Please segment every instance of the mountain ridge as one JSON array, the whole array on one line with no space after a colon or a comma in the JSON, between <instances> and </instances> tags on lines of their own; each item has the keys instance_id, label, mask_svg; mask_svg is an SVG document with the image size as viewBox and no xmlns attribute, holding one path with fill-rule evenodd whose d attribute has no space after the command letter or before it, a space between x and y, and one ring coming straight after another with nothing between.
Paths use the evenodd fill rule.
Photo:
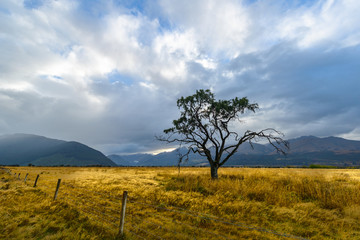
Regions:
<instances>
[{"instance_id":1,"label":"mountain ridge","mask_svg":"<svg viewBox=\"0 0 360 240\"><path fill-rule=\"evenodd\" d=\"M290 144L290 150L286 156L278 155L269 144L264 144L253 143L254 150L248 142L240 146L239 151L235 154L226 162L224 166L307 166L313 164L331 165L344 167L349 166L360 166L360 141L343 139L338 137L329 137L321 138L313 136L303 136L298 138L288 140ZM119 155L124 161L113 159L115 163L126 166L178 166L178 153L179 149L169 152L165 152L155 155L145 155L137 154L131 157L128 155ZM207 166L208 162L205 158L195 154L190 154L188 162L181 165L186 166ZM112 159L113 155L108 157Z\"/></svg>"},{"instance_id":2,"label":"mountain ridge","mask_svg":"<svg viewBox=\"0 0 360 240\"><path fill-rule=\"evenodd\" d=\"M302 137L294 139L289 140L290 146L290 151L295 152L300 152L323 151L342 152L351 151L360 152L360 141L344 139L345 138L335 137L332 136L328 137L320 138L312 136Z\"/></svg>"},{"instance_id":3,"label":"mountain ridge","mask_svg":"<svg viewBox=\"0 0 360 240\"><path fill-rule=\"evenodd\" d=\"M0 165L19 165L23 166L27 165L44 166L66 165L73 166L88 166L92 165L111 166L116 166L115 163L100 152L81 143L73 141L66 141L48 138L47 137L30 134L14 134L10 135L6 135L0 136Z\"/></svg>"},{"instance_id":4,"label":"mountain ridge","mask_svg":"<svg viewBox=\"0 0 360 240\"><path fill-rule=\"evenodd\" d=\"M183 153L187 150L184 148L178 149L171 152L163 152L156 155L146 154L120 155L113 154L106 157L104 154L81 143L72 141L66 141L30 134L13 134L0 136L0 165L17 165L54 166L56 165L73 166L178 166L179 152ZM339 137L327 137L321 138L313 136L304 136L288 140L290 144L290 150L286 156L278 155L269 144L263 144L253 143L252 147L249 143L241 145L238 152L232 156L224 166L307 166L312 164L331 165L345 167L360 166L360 141L344 139ZM208 166L207 160L197 154L190 153L188 162L183 162L181 166Z\"/></svg>"}]
</instances>

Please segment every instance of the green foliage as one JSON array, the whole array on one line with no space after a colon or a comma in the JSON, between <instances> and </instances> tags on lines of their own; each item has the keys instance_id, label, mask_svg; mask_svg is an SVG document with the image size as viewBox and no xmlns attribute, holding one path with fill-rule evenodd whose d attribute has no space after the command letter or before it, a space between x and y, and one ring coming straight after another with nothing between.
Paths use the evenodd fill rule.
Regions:
<instances>
[{"instance_id":1,"label":"green foliage","mask_svg":"<svg viewBox=\"0 0 360 240\"><path fill-rule=\"evenodd\" d=\"M235 129L231 129L229 123L235 120L240 120L240 115L245 113L246 110L254 112L259 108L257 103L250 104L246 97L227 100L216 100L213 93L209 90L202 90L197 90L195 94L187 97L182 97L177 100L177 105L180 110L180 118L173 121L173 127L163 130L167 137L160 137L159 140L171 143L176 142L186 146L189 150L186 154L180 155L179 162L179 167L183 158L188 159L190 152L197 153L202 156L207 158L211 168L211 177L214 179L218 178L217 172L218 168L225 164L231 156L235 154L242 143L248 142L252 145L252 141L261 138L265 138L277 151L285 154L284 148L288 148L288 143L276 135L283 135L274 129L265 129L258 132L248 130L241 136Z\"/></svg>"},{"instance_id":2,"label":"green foliage","mask_svg":"<svg viewBox=\"0 0 360 240\"><path fill-rule=\"evenodd\" d=\"M181 112L181 117L173 122L174 127L164 130L164 133L176 132L182 134L187 134L196 131L202 131L203 128L210 129L217 131L221 130L226 130L229 122L245 112L245 110L249 110L253 112L258 108L258 104L250 104L247 98L236 98L229 100L215 100L214 95L210 90L201 90L196 90L196 94L186 97L182 97L177 100L177 105ZM215 125L219 125L220 130Z\"/></svg>"},{"instance_id":3,"label":"green foliage","mask_svg":"<svg viewBox=\"0 0 360 240\"><path fill-rule=\"evenodd\" d=\"M338 168L336 166L324 165L315 164L312 164L308 167L310 168L314 168L312 169L320 168L331 169L334 168L332 169Z\"/></svg>"}]
</instances>

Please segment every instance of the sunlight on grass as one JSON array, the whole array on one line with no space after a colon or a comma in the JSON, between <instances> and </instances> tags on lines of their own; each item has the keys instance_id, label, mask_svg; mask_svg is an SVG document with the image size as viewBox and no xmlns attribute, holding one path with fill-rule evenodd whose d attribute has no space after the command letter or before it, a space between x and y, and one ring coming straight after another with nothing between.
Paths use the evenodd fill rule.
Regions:
<instances>
[{"instance_id":1,"label":"sunlight on grass","mask_svg":"<svg viewBox=\"0 0 360 240\"><path fill-rule=\"evenodd\" d=\"M83 236L87 239L115 239L118 232L122 195L124 190L129 191L125 229L126 239L155 239L159 238L168 239L203 239L283 239L282 234L311 239L360 239L360 228L357 223L360 219L360 171L353 169L274 169L226 168L220 169L219 180L211 180L208 168L182 168L180 174L176 168L79 168L11 167L12 175L2 173L0 189L1 208L0 228L5 229L0 238L56 239ZM62 179L57 201L52 201L58 177ZM32 187L37 174L40 175L37 188ZM26 185L24 181L25 173L29 173ZM16 180L19 172L21 180Z\"/></svg>"}]
</instances>

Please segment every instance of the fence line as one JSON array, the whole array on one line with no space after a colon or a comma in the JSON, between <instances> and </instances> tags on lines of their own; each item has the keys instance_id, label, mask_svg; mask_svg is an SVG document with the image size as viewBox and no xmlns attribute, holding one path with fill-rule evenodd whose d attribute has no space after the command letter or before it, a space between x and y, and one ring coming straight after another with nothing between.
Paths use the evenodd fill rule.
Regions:
<instances>
[{"instance_id":1,"label":"fence line","mask_svg":"<svg viewBox=\"0 0 360 240\"><path fill-rule=\"evenodd\" d=\"M70 195L66 193L62 193L63 195L67 195L65 196L59 196L59 199L63 198L69 200L75 204L78 204L79 202L79 201L74 199L73 197L72 199ZM116 220L120 220L120 218L112 216L96 209L94 208L92 208L92 210L101 214L105 216L107 216ZM92 202L88 201L86 201L90 203Z\"/></svg>"},{"instance_id":2,"label":"fence line","mask_svg":"<svg viewBox=\"0 0 360 240\"><path fill-rule=\"evenodd\" d=\"M220 218L212 218L207 216L194 214L192 213L179 211L179 210L170 209L153 205L151 204L144 203L132 201L129 202L133 203L137 203L143 205L149 206L158 209L173 212L186 215L193 217L197 217L202 218L208 220L210 220L225 224L248 229L250 230L254 230L268 233L289 238L298 239L305 239L300 237L279 233L274 231L256 227L248 225L243 223L239 223L237 222L235 223L224 220Z\"/></svg>"},{"instance_id":3,"label":"fence line","mask_svg":"<svg viewBox=\"0 0 360 240\"><path fill-rule=\"evenodd\" d=\"M147 239L143 237L130 230L126 230L129 232L131 232L129 233L137 237L143 239Z\"/></svg>"},{"instance_id":4,"label":"fence line","mask_svg":"<svg viewBox=\"0 0 360 240\"><path fill-rule=\"evenodd\" d=\"M180 233L174 230L169 229L163 226L149 221L142 219L138 218L140 217L135 216L131 216L131 218L139 219L142 222L148 223L148 224L159 227L160 229L164 229L169 232L172 232L176 234L180 234Z\"/></svg>"},{"instance_id":5,"label":"fence line","mask_svg":"<svg viewBox=\"0 0 360 240\"><path fill-rule=\"evenodd\" d=\"M225 219L221 218L216 218L203 215L194 214L187 210L183 211L176 210L167 208L145 203L133 201L128 201L131 203L135 203L152 207L158 209L173 212L195 217L203 218L204 219L214 221L225 224L247 229L252 230L254 230L271 234L284 237L295 239L306 240L306 239L301 237L295 236L288 234L279 233L275 231L262 228L256 227L242 223L236 222L231 222ZM183 209L178 207L173 207L177 209Z\"/></svg>"},{"instance_id":6,"label":"fence line","mask_svg":"<svg viewBox=\"0 0 360 240\"><path fill-rule=\"evenodd\" d=\"M116 200L122 200L122 199L109 194L106 194L95 191L91 191L85 188L77 186L71 185L73 184L65 183L64 181L64 185L67 185L75 189L77 189L91 193L94 193L98 195L102 196L107 199L110 198Z\"/></svg>"},{"instance_id":7,"label":"fence line","mask_svg":"<svg viewBox=\"0 0 360 240\"><path fill-rule=\"evenodd\" d=\"M171 220L176 223L192 229L194 229L207 233L209 233L217 237L218 237L231 240L233 238L229 238L223 235L212 232L210 232L201 228L198 228L189 224L184 223L175 219L176 218L172 218ZM166 217L160 215L152 212L145 212L145 214L150 213L153 215L155 215L159 218L160 218L164 220L170 220L168 219L163 219L166 218Z\"/></svg>"},{"instance_id":8,"label":"fence line","mask_svg":"<svg viewBox=\"0 0 360 240\"><path fill-rule=\"evenodd\" d=\"M165 239L159 236L155 235L152 233L142 228L137 225L133 224L129 224L129 225L138 229L141 231L143 231L147 233L147 234L162 240L166 240Z\"/></svg>"},{"instance_id":9,"label":"fence line","mask_svg":"<svg viewBox=\"0 0 360 240\"><path fill-rule=\"evenodd\" d=\"M90 214L97 217L102 220L116 227L119 227L110 220L105 218L100 215L93 212L86 208L78 206L76 201L67 197L61 196L63 197L59 197L59 199L65 199L68 204L72 206L76 209L78 209L83 212ZM106 215L100 212L103 216L109 216L107 215ZM71 203L67 202L70 201Z\"/></svg>"},{"instance_id":10,"label":"fence line","mask_svg":"<svg viewBox=\"0 0 360 240\"><path fill-rule=\"evenodd\" d=\"M208 214L198 212L175 206L161 204L163 206L132 200L131 196L125 195L126 190L122 199L116 196L91 190L71 184L66 181L61 182L59 178L57 183L55 181L39 179L39 175L37 175L34 185L36 187L44 188L51 191L55 190L53 200L61 200L67 203L73 207L85 213L94 216L119 230L119 233L127 232L141 239L147 239L143 235L155 237L159 239L165 239L160 236L154 234L135 223L136 222L146 223L155 226L160 229L176 234L182 234L179 232L157 223L140 218L137 214L130 211L126 214L131 218L126 218L125 225L125 230L123 224L125 219L126 199L128 197L129 206L134 205L160 210L195 218L199 218L207 220L214 224L213 222L226 225L265 233L275 235L280 237L304 240L307 238L281 233L275 231L263 228L257 227ZM210 234L214 236L226 239L234 239L229 236L222 235L200 227L195 227L176 219L174 216L171 218L152 212L143 212L143 208L140 213L145 214L150 213L164 221L171 221L199 232L199 230L206 234ZM94 201L91 201L91 197L83 192L95 194L108 205L111 202L120 208L120 200L123 200L121 212L108 206L98 204ZM0 170L6 172L19 180L22 172L12 174L11 169L1 167ZM90 203L91 207L80 207L78 203ZM31 181L28 172L24 179L24 183ZM121 222L118 226L114 221ZM47 185L54 185L55 189ZM117 217L113 216L116 212ZM104 212L98 209L104 209ZM106 212L106 209L112 212ZM78 190L83 191L79 193Z\"/></svg>"},{"instance_id":11,"label":"fence line","mask_svg":"<svg viewBox=\"0 0 360 240\"><path fill-rule=\"evenodd\" d=\"M64 195L68 197L68 198L73 197L71 198L76 198L78 202L83 203L87 203L91 205L100 209L104 209L106 213L106 210L115 214L120 215L121 213L121 212L113 208L107 207L109 206L104 206L101 204L95 204L95 201L92 201L88 199L84 198L84 196L77 195L77 193L71 194L70 194L66 192L60 192L60 196L59 196L61 199L61 195Z\"/></svg>"}]
</instances>

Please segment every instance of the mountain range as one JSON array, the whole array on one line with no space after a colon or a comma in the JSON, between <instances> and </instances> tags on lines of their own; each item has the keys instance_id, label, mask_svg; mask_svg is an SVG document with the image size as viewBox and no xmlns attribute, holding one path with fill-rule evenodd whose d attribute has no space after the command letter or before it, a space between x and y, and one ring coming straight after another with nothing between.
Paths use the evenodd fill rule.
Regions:
<instances>
[{"instance_id":1,"label":"mountain range","mask_svg":"<svg viewBox=\"0 0 360 240\"><path fill-rule=\"evenodd\" d=\"M8 135L0 136L0 165L16 165L25 166L29 165L42 166L57 166L61 165L68 166L117 166L114 162L98 151L78 142L71 141L69 142L61 140L52 139L41 136L26 134L14 134L12 135Z\"/></svg>"},{"instance_id":2,"label":"mountain range","mask_svg":"<svg viewBox=\"0 0 360 240\"><path fill-rule=\"evenodd\" d=\"M277 154L269 144L264 145L254 143L252 148L247 142L241 145L237 153L232 156L225 164L225 166L279 166L277 167L292 166L327 165L342 167L360 166L360 141L348 140L337 137L330 137L322 138L311 136L304 136L299 138L289 140L290 148L286 156ZM184 153L186 149L177 149L171 152L164 152L156 155L146 154L120 155L109 155L108 157L113 160L116 164L123 166L178 166L179 153ZM183 166L208 166L209 164L205 158L195 154L189 154L189 161L180 164Z\"/></svg>"},{"instance_id":3,"label":"mountain range","mask_svg":"<svg viewBox=\"0 0 360 240\"><path fill-rule=\"evenodd\" d=\"M117 155L112 155L106 156L100 152L81 143L72 141L67 141L52 139L41 136L26 134L15 134L11 135L0 136L0 165L18 165L25 166L29 165L42 166L57 166L61 165L66 166L178 166L179 153L184 155L186 148L180 148L170 152L163 152L157 155L147 154ZM313 164L322 165L328 165L340 167L347 167L360 166L360 141L348 140L337 137L330 137L322 138L311 136L305 136L298 138L289 140L290 148L286 156L280 155L275 152L271 145L254 143L253 148L247 143L242 144L237 153L232 156L225 164L225 166L266 166L270 167L299 166L308 166ZM181 163L181 166L209 166L207 160L197 154L189 154L189 161Z\"/></svg>"}]
</instances>

